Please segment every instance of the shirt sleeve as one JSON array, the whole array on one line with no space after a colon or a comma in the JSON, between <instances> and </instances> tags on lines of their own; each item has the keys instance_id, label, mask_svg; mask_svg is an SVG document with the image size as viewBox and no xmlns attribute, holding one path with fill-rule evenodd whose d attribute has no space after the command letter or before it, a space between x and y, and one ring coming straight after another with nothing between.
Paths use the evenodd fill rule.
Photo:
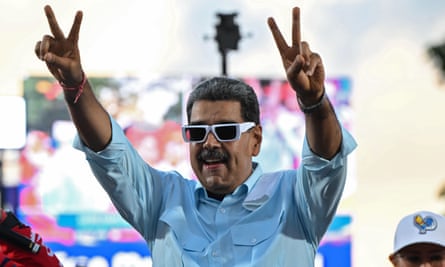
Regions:
<instances>
[{"instance_id":1,"label":"shirt sleeve","mask_svg":"<svg viewBox=\"0 0 445 267\"><path fill-rule=\"evenodd\" d=\"M344 189L347 175L347 156L355 149L357 145L354 139L348 131L342 127L342 143L339 152L330 160L325 159L313 153L309 146L306 138L303 144L302 163L301 167L297 172L297 181L295 193L295 197L300 209L298 210L299 216L303 221L306 226L307 232L310 235L317 245L326 231L335 214Z\"/></svg>"},{"instance_id":2,"label":"shirt sleeve","mask_svg":"<svg viewBox=\"0 0 445 267\"><path fill-rule=\"evenodd\" d=\"M105 190L116 208L124 219L132 225L137 231L143 235L146 240L150 239L149 234L154 232L160 207L162 203L162 173L149 166L139 155L125 135L123 130L114 119L110 116L112 127L112 139L109 145L103 150L99 152L94 152L84 145L77 135L73 144L74 148L84 152L91 169L98 181Z\"/></svg>"}]
</instances>

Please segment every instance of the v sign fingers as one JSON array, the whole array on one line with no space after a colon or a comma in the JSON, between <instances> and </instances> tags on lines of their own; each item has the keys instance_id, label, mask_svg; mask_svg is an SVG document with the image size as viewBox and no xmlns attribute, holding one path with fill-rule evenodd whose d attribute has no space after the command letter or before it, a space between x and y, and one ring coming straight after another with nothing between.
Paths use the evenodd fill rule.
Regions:
<instances>
[{"instance_id":1,"label":"v sign fingers","mask_svg":"<svg viewBox=\"0 0 445 267\"><path fill-rule=\"evenodd\" d=\"M290 46L288 45L273 18L268 18L268 24L274 38L277 47L281 56L283 65L289 82L294 90L298 93L303 90L307 90L309 86L308 78L306 76L304 72L305 64L306 64L305 59L302 54L301 38L300 21L300 9L296 6L293 10L292 31L292 45Z\"/></svg>"},{"instance_id":2,"label":"v sign fingers","mask_svg":"<svg viewBox=\"0 0 445 267\"><path fill-rule=\"evenodd\" d=\"M273 18L268 18L268 24L274 38L277 47L280 53L288 81L299 97L309 101L310 103L312 99L318 99L323 92L324 74L324 69L319 56L311 51L307 42L301 42L301 35L300 9L295 7L292 14L292 46L288 45Z\"/></svg>"},{"instance_id":3,"label":"v sign fingers","mask_svg":"<svg viewBox=\"0 0 445 267\"><path fill-rule=\"evenodd\" d=\"M82 79L82 72L80 56L78 46L79 33L83 14L79 10L75 16L74 21L67 39L60 28L53 11L51 7L48 4L44 9L52 35L54 36L45 35L40 44L40 48L38 52L36 46L36 53L38 53L39 58L45 61L50 71L55 77L57 79L65 84L70 85L79 84Z\"/></svg>"}]
</instances>

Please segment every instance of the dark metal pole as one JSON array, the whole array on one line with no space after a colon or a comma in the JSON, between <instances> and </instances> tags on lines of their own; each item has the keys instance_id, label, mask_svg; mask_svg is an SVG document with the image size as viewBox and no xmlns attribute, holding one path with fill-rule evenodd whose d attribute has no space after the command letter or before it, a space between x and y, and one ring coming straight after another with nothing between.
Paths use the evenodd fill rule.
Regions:
<instances>
[{"instance_id":1,"label":"dark metal pole","mask_svg":"<svg viewBox=\"0 0 445 267\"><path fill-rule=\"evenodd\" d=\"M221 51L222 65L222 76L227 76L227 55L226 51Z\"/></svg>"}]
</instances>

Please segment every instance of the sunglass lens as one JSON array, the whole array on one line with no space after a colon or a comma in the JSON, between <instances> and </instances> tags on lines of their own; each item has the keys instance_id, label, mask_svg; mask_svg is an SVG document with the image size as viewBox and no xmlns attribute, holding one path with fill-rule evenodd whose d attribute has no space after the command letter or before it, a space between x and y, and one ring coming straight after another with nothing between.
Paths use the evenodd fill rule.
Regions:
<instances>
[{"instance_id":1,"label":"sunglass lens","mask_svg":"<svg viewBox=\"0 0 445 267\"><path fill-rule=\"evenodd\" d=\"M219 126L215 128L215 131L220 140L232 140L236 138L236 132L237 134L236 126L232 125L228 125L230 126Z\"/></svg>"},{"instance_id":2,"label":"sunglass lens","mask_svg":"<svg viewBox=\"0 0 445 267\"><path fill-rule=\"evenodd\" d=\"M188 140L192 142L196 142L200 141L204 139L206 133L206 129L204 128L189 128L187 129L186 130L186 136Z\"/></svg>"}]
</instances>

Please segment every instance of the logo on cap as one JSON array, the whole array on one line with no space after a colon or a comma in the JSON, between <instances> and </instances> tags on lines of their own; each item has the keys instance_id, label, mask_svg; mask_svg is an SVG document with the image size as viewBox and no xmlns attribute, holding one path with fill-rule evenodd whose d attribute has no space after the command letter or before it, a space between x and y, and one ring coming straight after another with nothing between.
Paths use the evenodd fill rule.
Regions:
<instances>
[{"instance_id":1,"label":"logo on cap","mask_svg":"<svg viewBox=\"0 0 445 267\"><path fill-rule=\"evenodd\" d=\"M420 234L426 234L427 231L432 231L436 229L437 227L437 221L432 217L428 216L422 217L421 215L417 215L415 216L414 217L414 226L418 228Z\"/></svg>"}]
</instances>

